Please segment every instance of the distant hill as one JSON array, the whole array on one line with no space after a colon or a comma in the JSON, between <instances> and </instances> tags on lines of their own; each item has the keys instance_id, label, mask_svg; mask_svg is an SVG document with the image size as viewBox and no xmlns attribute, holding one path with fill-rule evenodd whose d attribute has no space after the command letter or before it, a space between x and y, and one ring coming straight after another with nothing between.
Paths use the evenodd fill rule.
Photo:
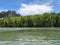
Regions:
<instances>
[{"instance_id":1,"label":"distant hill","mask_svg":"<svg viewBox=\"0 0 60 45\"><path fill-rule=\"evenodd\" d=\"M11 16L20 16L22 15L18 14L14 11L6 11L8 12L4 11L2 12L0 12L0 18Z\"/></svg>"}]
</instances>

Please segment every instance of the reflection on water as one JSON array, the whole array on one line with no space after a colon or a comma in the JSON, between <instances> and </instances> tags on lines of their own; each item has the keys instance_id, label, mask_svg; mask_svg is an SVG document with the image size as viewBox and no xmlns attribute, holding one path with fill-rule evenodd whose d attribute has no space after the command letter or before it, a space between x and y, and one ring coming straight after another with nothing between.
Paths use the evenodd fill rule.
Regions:
<instances>
[{"instance_id":1,"label":"reflection on water","mask_svg":"<svg viewBox=\"0 0 60 45\"><path fill-rule=\"evenodd\" d=\"M51 40L47 41L44 40L40 41L31 41L33 42L29 41L2 41L1 40L0 45L60 45L60 41L58 40Z\"/></svg>"},{"instance_id":2,"label":"reflection on water","mask_svg":"<svg viewBox=\"0 0 60 45\"><path fill-rule=\"evenodd\" d=\"M50 30L46 29L32 29L34 30L28 29L30 30L19 30L15 31L17 30L13 31L15 30L11 31L6 31L0 32L0 45L60 45L60 30L54 30L48 29Z\"/></svg>"}]
</instances>

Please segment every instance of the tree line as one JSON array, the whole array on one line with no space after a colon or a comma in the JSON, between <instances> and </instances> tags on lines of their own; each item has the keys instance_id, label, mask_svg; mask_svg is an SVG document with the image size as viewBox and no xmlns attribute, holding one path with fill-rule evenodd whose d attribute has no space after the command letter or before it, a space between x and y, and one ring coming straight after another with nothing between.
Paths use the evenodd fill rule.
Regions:
<instances>
[{"instance_id":1,"label":"tree line","mask_svg":"<svg viewBox=\"0 0 60 45\"><path fill-rule=\"evenodd\" d=\"M60 13L45 13L43 14L37 14L26 16L12 16L1 18L0 19L0 27L60 27Z\"/></svg>"}]
</instances>

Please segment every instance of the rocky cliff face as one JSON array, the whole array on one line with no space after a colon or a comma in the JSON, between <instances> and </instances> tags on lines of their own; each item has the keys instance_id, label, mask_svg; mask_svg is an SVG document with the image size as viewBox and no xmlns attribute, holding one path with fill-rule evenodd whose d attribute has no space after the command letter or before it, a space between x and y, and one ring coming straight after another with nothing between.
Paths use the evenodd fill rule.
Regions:
<instances>
[{"instance_id":1,"label":"rocky cliff face","mask_svg":"<svg viewBox=\"0 0 60 45\"><path fill-rule=\"evenodd\" d=\"M18 14L14 11L6 11L8 12L2 11L4 12L0 12L0 18L11 16L20 16L22 15Z\"/></svg>"}]
</instances>

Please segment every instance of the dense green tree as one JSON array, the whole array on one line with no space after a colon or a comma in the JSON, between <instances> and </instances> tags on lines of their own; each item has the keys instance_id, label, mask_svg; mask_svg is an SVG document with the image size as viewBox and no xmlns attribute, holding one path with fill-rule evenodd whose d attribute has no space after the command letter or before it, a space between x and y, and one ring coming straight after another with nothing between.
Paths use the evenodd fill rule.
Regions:
<instances>
[{"instance_id":1,"label":"dense green tree","mask_svg":"<svg viewBox=\"0 0 60 45\"><path fill-rule=\"evenodd\" d=\"M10 13L12 15L4 18L0 18L0 27L60 27L60 13L50 13L38 14L27 16L16 16L15 17L15 12L13 10L12 14L9 10L8 13L4 12L1 12L0 14L7 16L4 14L9 14ZM16 14L16 15L20 15L18 14Z\"/></svg>"}]
</instances>

